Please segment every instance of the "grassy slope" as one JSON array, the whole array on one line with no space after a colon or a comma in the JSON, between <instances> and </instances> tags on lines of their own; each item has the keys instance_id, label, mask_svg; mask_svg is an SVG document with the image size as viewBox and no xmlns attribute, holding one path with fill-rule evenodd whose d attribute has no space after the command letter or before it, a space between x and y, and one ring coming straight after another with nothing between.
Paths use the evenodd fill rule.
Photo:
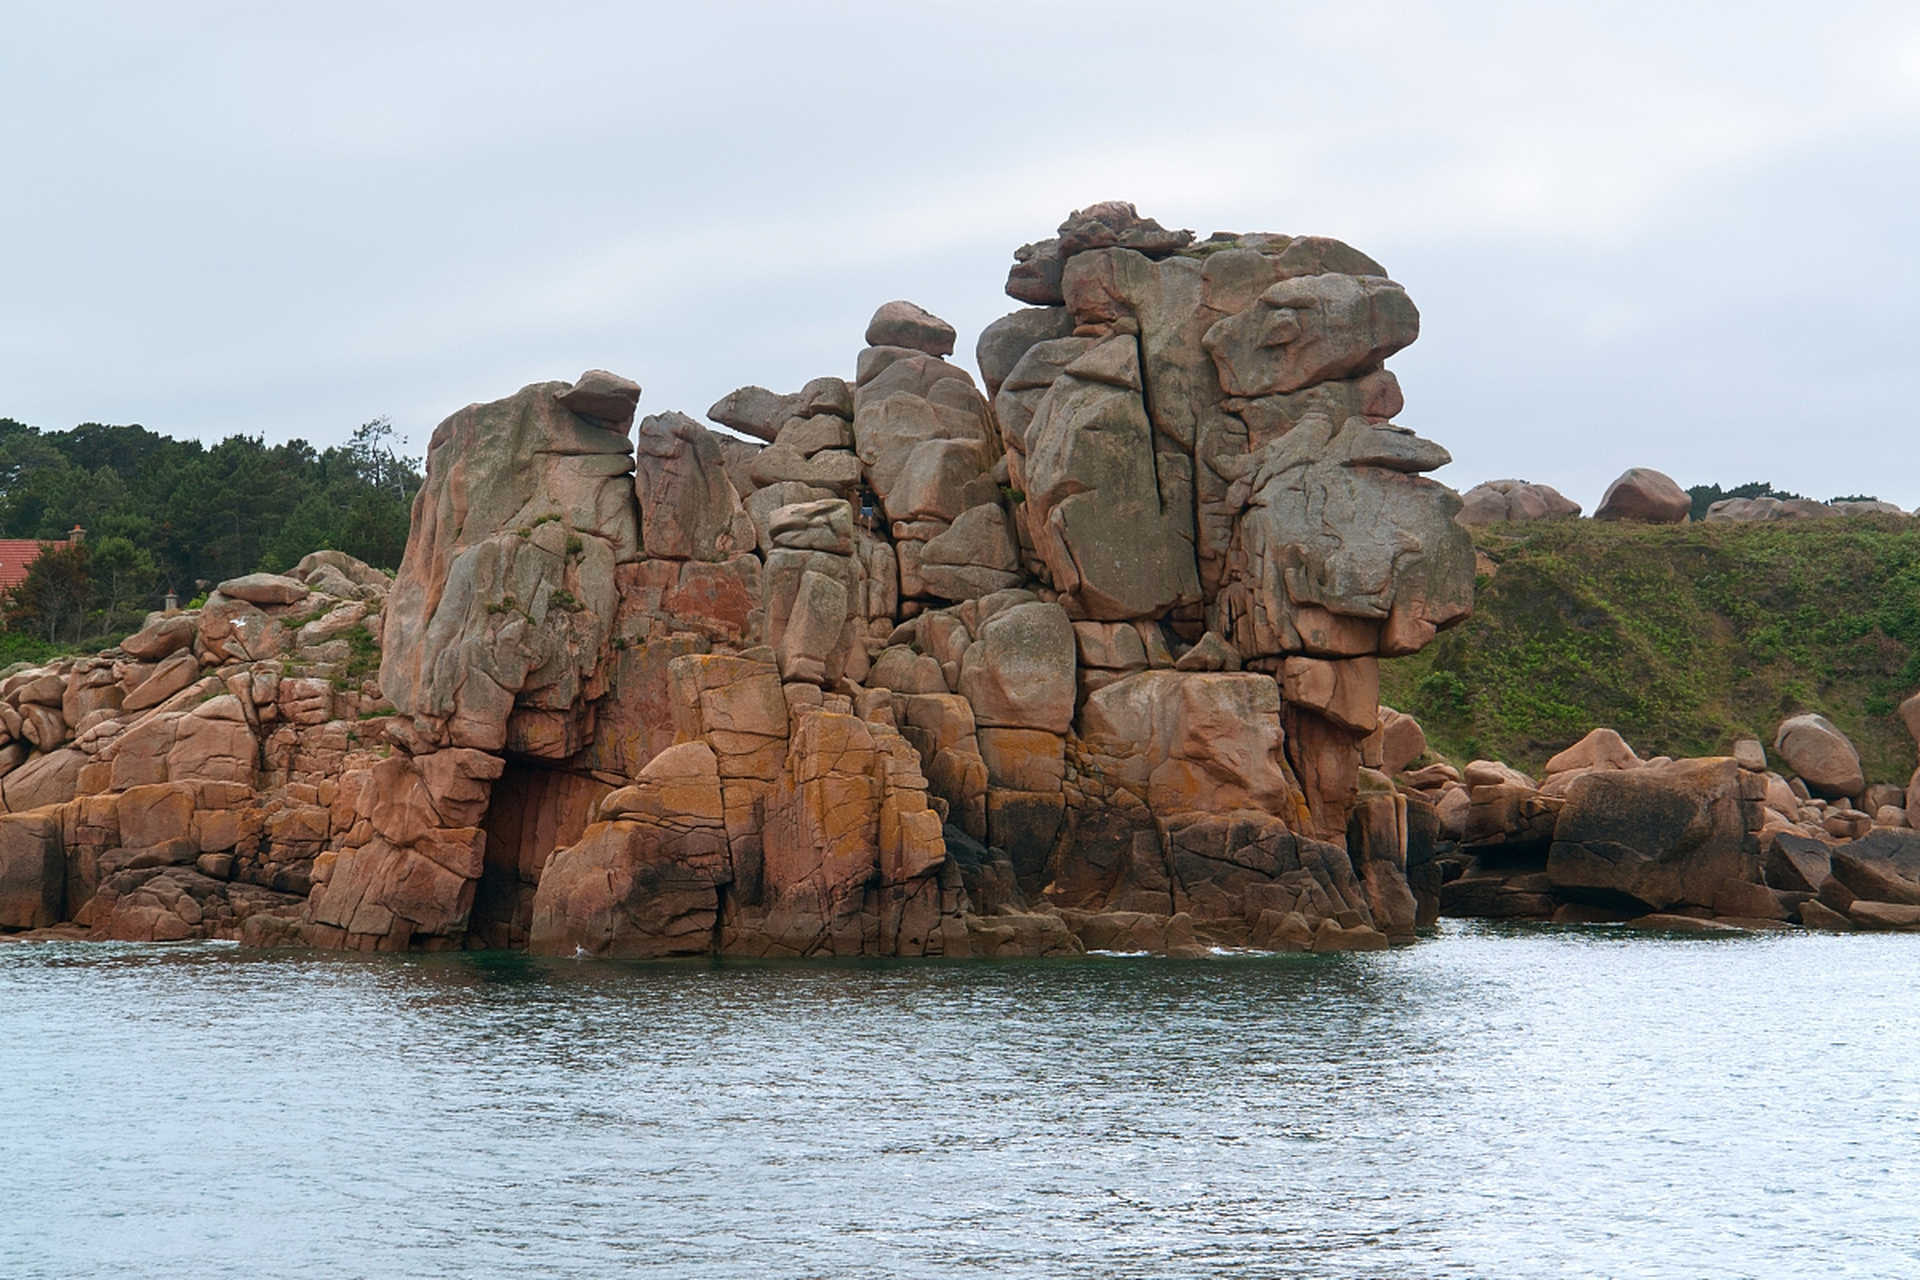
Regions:
<instances>
[{"instance_id":1,"label":"grassy slope","mask_svg":"<svg viewBox=\"0 0 1920 1280\"><path fill-rule=\"evenodd\" d=\"M1483 574L1474 616L1417 656L1382 663L1382 701L1417 716L1436 750L1457 761L1488 755L1530 770L1595 726L1613 726L1643 754L1695 755L1726 752L1734 736L1750 732L1768 741L1780 718L1806 709L1824 713L1855 740L1872 781L1906 782L1915 768L1915 747L1892 709L1920 684L1920 521L1861 517L1830 521L1650 527L1567 520L1477 529L1476 546L1499 567L1490 579Z\"/></svg>"}]
</instances>

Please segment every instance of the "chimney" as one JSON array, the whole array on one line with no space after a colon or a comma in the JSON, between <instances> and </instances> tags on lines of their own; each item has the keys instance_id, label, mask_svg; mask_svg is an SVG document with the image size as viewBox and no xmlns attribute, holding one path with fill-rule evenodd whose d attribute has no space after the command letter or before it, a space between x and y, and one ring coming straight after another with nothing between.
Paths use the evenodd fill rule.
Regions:
<instances>
[{"instance_id":1,"label":"chimney","mask_svg":"<svg viewBox=\"0 0 1920 1280\"><path fill-rule=\"evenodd\" d=\"M87 530L76 524L70 534L68 541L70 546L79 546L84 544Z\"/></svg>"}]
</instances>

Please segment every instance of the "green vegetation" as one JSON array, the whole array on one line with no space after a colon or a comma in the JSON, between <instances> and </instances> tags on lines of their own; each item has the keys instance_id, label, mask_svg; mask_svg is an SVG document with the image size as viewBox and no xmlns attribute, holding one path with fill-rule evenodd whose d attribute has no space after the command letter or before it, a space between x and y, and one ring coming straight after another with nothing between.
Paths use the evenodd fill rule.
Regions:
<instances>
[{"instance_id":1,"label":"green vegetation","mask_svg":"<svg viewBox=\"0 0 1920 1280\"><path fill-rule=\"evenodd\" d=\"M29 632L0 630L0 671L18 663L40 665L69 652L90 652L116 644L119 637L100 638L97 645L90 639L72 643L50 643L42 636Z\"/></svg>"},{"instance_id":2,"label":"green vegetation","mask_svg":"<svg viewBox=\"0 0 1920 1280\"><path fill-rule=\"evenodd\" d=\"M258 437L234 436L214 445L172 439L137 426L86 424L67 431L46 431L0 417L0 538L63 540L76 525L86 529L85 543L69 551L43 555L7 604L6 626L63 651L135 626L171 586L185 599L224 579L255 571L284 571L313 549L335 548L385 569L397 568L409 529L411 501L422 480L418 462L395 455L393 427L385 418L364 424L346 445L319 451L300 439L271 447Z\"/></svg>"},{"instance_id":3,"label":"green vegetation","mask_svg":"<svg viewBox=\"0 0 1920 1280\"><path fill-rule=\"evenodd\" d=\"M381 650L363 621L356 624L341 635L348 645L349 654L344 676L353 684L378 671L381 660Z\"/></svg>"},{"instance_id":4,"label":"green vegetation","mask_svg":"<svg viewBox=\"0 0 1920 1280\"><path fill-rule=\"evenodd\" d=\"M1475 615L1416 656L1382 663L1382 700L1419 718L1435 750L1459 761L1486 755L1531 770L1597 725L1616 728L1644 755L1720 754L1739 733L1768 738L1781 717L1801 711L1821 711L1855 740L1872 780L1904 783L1915 769L1915 746L1892 711L1920 682L1920 521L1870 516L1835 520L1655 527L1571 520L1484 527L1474 537L1484 557Z\"/></svg>"}]
</instances>

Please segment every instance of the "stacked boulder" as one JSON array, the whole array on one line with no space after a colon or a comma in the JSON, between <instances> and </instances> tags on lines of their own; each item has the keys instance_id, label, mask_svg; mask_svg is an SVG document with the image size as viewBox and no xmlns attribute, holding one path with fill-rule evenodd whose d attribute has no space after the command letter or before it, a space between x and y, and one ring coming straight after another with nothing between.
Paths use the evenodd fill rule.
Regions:
<instances>
[{"instance_id":1,"label":"stacked boulder","mask_svg":"<svg viewBox=\"0 0 1920 1280\"><path fill-rule=\"evenodd\" d=\"M186 628L193 656L128 676L71 663L53 686L7 686L19 718L22 829L97 830L46 808L83 803L42 742L95 715L95 684L208 723L183 732L208 773L183 811L190 829L267 781L307 804L299 875L253 935L357 949L518 946L565 956L1043 954L1105 948L1198 952L1219 944L1351 950L1411 939L1421 906L1409 878L1430 873L1442 808L1389 776L1419 754L1417 725L1378 708L1378 658L1415 652L1470 610L1474 562L1457 495L1421 474L1448 462L1446 451L1391 422L1403 399L1384 361L1418 335L1414 305L1374 261L1332 239L1169 231L1120 203L1078 211L1049 239L1017 252L1006 290L1028 305L986 328L976 348L982 384L953 362L953 328L905 301L879 308L849 379L824 375L791 395L745 386L708 411L726 437L677 412L636 419L640 387L601 370L461 410L434 432L406 555L383 607L381 670L330 749L301 739L302 770L246 758L265 675L295 602L208 607ZM326 700L277 702L315 729L342 724L339 689ZM72 918L64 898L0 921L21 928ZM62 852L18 859L22 877L76 864Z\"/></svg>"}]
</instances>

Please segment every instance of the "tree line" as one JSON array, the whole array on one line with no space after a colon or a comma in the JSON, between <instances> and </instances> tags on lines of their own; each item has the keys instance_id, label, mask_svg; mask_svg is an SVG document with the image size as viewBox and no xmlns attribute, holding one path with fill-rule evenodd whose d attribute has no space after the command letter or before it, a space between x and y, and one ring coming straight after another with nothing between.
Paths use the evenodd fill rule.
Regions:
<instances>
[{"instance_id":1,"label":"tree line","mask_svg":"<svg viewBox=\"0 0 1920 1280\"><path fill-rule=\"evenodd\" d=\"M255 571L284 571L313 549L334 548L390 571L398 566L408 535L411 501L422 483L420 460L399 455L392 422L383 417L360 426L346 444L321 450L299 439L269 446L260 436L235 435L212 445L172 438L135 425L84 424L67 431L47 431L0 417L0 538L60 541L78 525L86 531L82 543L43 553L5 602L5 629L38 645L69 645L130 630L173 589L186 602L224 579Z\"/></svg>"}]
</instances>

